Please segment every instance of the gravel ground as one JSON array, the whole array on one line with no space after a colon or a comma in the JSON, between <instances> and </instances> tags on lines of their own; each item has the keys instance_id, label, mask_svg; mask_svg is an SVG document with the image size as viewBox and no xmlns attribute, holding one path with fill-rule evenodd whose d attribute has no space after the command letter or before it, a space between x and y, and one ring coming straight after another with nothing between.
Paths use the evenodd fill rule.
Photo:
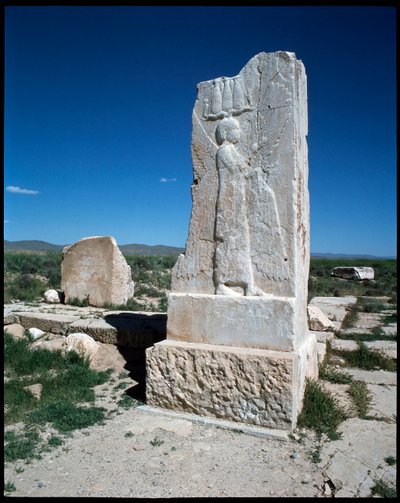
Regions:
<instances>
[{"instance_id":1,"label":"gravel ground","mask_svg":"<svg viewBox=\"0 0 400 503\"><path fill-rule=\"evenodd\" d=\"M227 430L213 425L199 424L185 419L168 417L144 410L132 409L123 410L104 424L77 431L61 446L44 454L42 459L26 464L22 462L7 463L5 467L5 480L13 482L17 490L9 496L78 497L100 496L105 497L139 497L154 498L183 497L306 496L313 497L322 495L325 478L310 457L316 446L311 434L301 443L294 441L285 441Z\"/></svg>"}]
</instances>

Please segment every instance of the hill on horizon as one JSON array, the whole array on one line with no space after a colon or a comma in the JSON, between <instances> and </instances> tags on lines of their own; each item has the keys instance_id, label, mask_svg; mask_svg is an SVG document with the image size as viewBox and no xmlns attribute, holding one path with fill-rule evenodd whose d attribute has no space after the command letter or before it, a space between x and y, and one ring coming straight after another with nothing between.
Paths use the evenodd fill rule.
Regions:
<instances>
[{"instance_id":1,"label":"hill on horizon","mask_svg":"<svg viewBox=\"0 0 400 503\"><path fill-rule=\"evenodd\" d=\"M12 241L4 240L4 252L35 252L62 251L66 245L58 245L39 240L30 240ZM126 255L176 255L185 252L184 248L162 245L129 244L118 245L122 253ZM323 253L315 253L311 252L311 257L319 258L334 259L396 259L395 255L383 257L365 254L345 254Z\"/></svg>"},{"instance_id":2,"label":"hill on horizon","mask_svg":"<svg viewBox=\"0 0 400 503\"><path fill-rule=\"evenodd\" d=\"M4 240L4 252L35 252L62 251L64 247L69 245L62 245L52 244L44 241L36 240L30 240L12 241ZM184 248L175 247L163 245L128 244L124 245L117 245L123 254L128 255L170 255L179 254L184 252Z\"/></svg>"}]
</instances>

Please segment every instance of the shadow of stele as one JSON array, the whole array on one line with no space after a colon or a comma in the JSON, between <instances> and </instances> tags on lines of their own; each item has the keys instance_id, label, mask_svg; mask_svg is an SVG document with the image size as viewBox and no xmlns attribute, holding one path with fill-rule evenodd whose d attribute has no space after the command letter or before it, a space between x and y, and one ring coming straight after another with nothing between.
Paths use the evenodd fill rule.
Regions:
<instances>
[{"instance_id":1,"label":"shadow of stele","mask_svg":"<svg viewBox=\"0 0 400 503\"><path fill-rule=\"evenodd\" d=\"M117 332L117 346L118 350L127 363L123 366L129 373L129 378L133 379L137 384L126 390L125 393L130 397L145 403L146 395L146 371L145 352L147 348L162 340L166 339L167 314L163 313L121 312L116 313L108 313L104 316L104 320L110 325L116 328Z\"/></svg>"}]
</instances>

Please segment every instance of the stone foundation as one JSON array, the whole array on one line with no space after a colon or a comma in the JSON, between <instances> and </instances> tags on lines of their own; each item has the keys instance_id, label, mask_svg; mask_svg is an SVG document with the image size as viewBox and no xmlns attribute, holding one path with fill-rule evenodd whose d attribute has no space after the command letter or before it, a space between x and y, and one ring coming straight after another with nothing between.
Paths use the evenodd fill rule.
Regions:
<instances>
[{"instance_id":1,"label":"stone foundation","mask_svg":"<svg viewBox=\"0 0 400 503\"><path fill-rule=\"evenodd\" d=\"M291 431L295 426L303 395L306 376L315 377L317 372L316 363L316 338L311 336L296 352L286 352L167 340L161 342L146 350L146 366L147 370L146 387L147 404L153 406L238 422L252 424L264 427Z\"/></svg>"}]
</instances>

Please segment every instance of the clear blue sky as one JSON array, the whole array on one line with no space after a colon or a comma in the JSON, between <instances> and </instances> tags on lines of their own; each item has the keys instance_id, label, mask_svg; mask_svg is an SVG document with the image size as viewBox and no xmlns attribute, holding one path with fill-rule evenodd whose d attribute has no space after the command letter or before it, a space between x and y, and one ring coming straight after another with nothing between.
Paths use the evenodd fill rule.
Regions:
<instances>
[{"instance_id":1,"label":"clear blue sky","mask_svg":"<svg viewBox=\"0 0 400 503\"><path fill-rule=\"evenodd\" d=\"M191 210L192 163L191 158L191 118L197 83L222 76L235 76L257 52L292 51L305 65L308 81L309 133L309 180L311 223L311 251L386 256L396 255L396 11L394 7L261 7L117 6L89 7L5 7L5 99L4 238L10 240L43 240L57 244L70 244L90 235L112 235L119 244L139 243L185 246Z\"/></svg>"}]
</instances>

